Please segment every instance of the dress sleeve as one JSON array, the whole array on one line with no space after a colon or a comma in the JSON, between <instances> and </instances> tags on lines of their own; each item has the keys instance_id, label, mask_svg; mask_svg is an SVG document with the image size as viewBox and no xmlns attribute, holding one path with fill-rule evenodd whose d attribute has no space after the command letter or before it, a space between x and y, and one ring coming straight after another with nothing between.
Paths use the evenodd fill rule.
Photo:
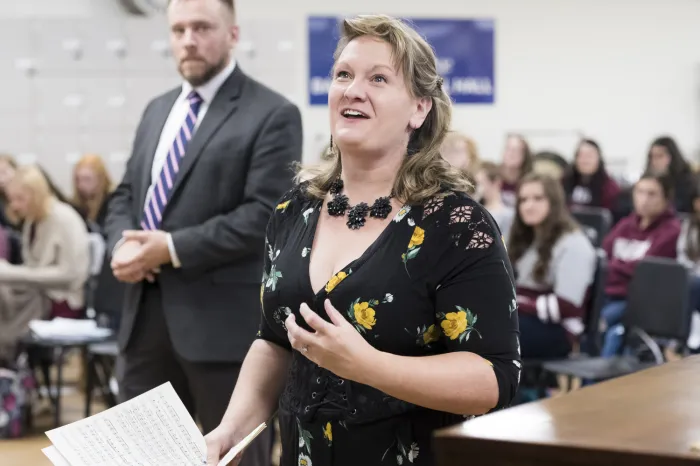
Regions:
<instances>
[{"instance_id":1,"label":"dress sleeve","mask_svg":"<svg viewBox=\"0 0 700 466\"><path fill-rule=\"evenodd\" d=\"M265 306L266 286L269 277L276 273L274 266L275 253L278 235L278 230L280 230L280 213L287 209L291 201L288 195L285 195L278 204L266 227L264 264L260 292L260 323L257 338L265 340L291 351L291 345L288 339L274 330L269 320L274 318L274 313L270 310L266 310ZM280 322L283 328L284 322Z\"/></svg>"},{"instance_id":2,"label":"dress sleeve","mask_svg":"<svg viewBox=\"0 0 700 466\"><path fill-rule=\"evenodd\" d=\"M485 364L491 365L498 381L499 393L497 409L508 407L516 393L521 369L517 305L512 272L503 240L492 220L478 204L452 206L447 226L436 232L435 248L439 251L434 270L436 325L441 331L440 337L444 346L448 352L462 351L474 353L482 357Z\"/></svg>"}]
</instances>

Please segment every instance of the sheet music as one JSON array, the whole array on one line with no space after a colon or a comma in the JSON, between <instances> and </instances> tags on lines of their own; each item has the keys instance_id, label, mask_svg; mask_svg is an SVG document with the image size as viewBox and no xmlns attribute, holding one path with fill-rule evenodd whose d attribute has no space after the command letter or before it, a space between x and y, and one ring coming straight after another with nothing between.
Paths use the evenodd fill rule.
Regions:
<instances>
[{"instance_id":1,"label":"sheet music","mask_svg":"<svg viewBox=\"0 0 700 466\"><path fill-rule=\"evenodd\" d=\"M55 446L50 446L41 450L44 454L51 462L55 466L71 466L70 464L61 454L56 448Z\"/></svg>"},{"instance_id":2,"label":"sheet music","mask_svg":"<svg viewBox=\"0 0 700 466\"><path fill-rule=\"evenodd\" d=\"M170 383L166 383L142 395L96 415L47 432L46 434L61 455L70 466L109 466L113 465L126 466L201 466L204 462L206 451L205 440Z\"/></svg>"}]
</instances>

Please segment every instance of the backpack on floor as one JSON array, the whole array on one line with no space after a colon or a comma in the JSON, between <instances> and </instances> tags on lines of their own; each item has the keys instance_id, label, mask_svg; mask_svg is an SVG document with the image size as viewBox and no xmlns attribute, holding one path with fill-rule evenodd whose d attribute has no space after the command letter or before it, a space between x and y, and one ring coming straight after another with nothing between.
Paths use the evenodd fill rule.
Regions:
<instances>
[{"instance_id":1,"label":"backpack on floor","mask_svg":"<svg viewBox=\"0 0 700 466\"><path fill-rule=\"evenodd\" d=\"M28 426L29 414L31 410L31 398L35 385L34 378L28 366L26 355L22 354L14 368L0 367L0 439L10 439L25 436Z\"/></svg>"}]
</instances>

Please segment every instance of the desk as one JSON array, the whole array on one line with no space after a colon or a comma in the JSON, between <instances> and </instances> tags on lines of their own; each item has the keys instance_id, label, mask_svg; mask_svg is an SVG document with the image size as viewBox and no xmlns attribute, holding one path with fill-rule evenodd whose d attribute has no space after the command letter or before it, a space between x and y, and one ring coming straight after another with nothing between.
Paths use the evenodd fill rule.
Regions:
<instances>
[{"instance_id":1,"label":"desk","mask_svg":"<svg viewBox=\"0 0 700 466\"><path fill-rule=\"evenodd\" d=\"M473 419L456 426L438 431L435 437L436 465L441 466L632 466L673 466L700 465L700 453L691 452L690 445L700 441L700 355L669 363L627 376L584 388L559 397L522 405Z\"/></svg>"},{"instance_id":2,"label":"desk","mask_svg":"<svg viewBox=\"0 0 700 466\"><path fill-rule=\"evenodd\" d=\"M20 342L27 348L33 347L53 349L54 362L57 368L56 387L56 392L54 397L51 393L51 385L49 380L46 381L48 385L48 395L54 406L54 423L55 427L60 427L61 423L60 419L61 409L61 393L63 386L63 366L65 354L72 349L80 349L85 354L88 345L112 341L113 336L104 337L73 339L68 338L54 339L45 339L39 338L30 333L23 338Z\"/></svg>"}]
</instances>

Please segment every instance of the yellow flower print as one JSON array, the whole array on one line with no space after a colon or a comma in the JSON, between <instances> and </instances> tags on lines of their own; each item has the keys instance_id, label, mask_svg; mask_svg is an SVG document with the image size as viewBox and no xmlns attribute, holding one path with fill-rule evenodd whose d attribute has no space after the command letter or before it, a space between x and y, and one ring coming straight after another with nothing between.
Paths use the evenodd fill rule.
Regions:
<instances>
[{"instance_id":1,"label":"yellow flower print","mask_svg":"<svg viewBox=\"0 0 700 466\"><path fill-rule=\"evenodd\" d=\"M441 327L444 334L451 340L457 340L461 343L468 340L472 330L477 332L480 338L482 337L474 327L478 318L470 309L465 309L459 306L455 306L458 312L443 313L439 313L435 316L441 320Z\"/></svg>"},{"instance_id":2,"label":"yellow flower print","mask_svg":"<svg viewBox=\"0 0 700 466\"><path fill-rule=\"evenodd\" d=\"M438 329L434 323L423 333L423 344L427 345L438 340L440 334Z\"/></svg>"},{"instance_id":3,"label":"yellow flower print","mask_svg":"<svg viewBox=\"0 0 700 466\"><path fill-rule=\"evenodd\" d=\"M406 252L402 254L402 262L406 265L407 261L415 258L418 254L424 241L425 236L425 232L420 226L416 226L413 233L411 238Z\"/></svg>"},{"instance_id":4,"label":"yellow flower print","mask_svg":"<svg viewBox=\"0 0 700 466\"><path fill-rule=\"evenodd\" d=\"M330 293L336 286L346 278L347 278L348 274L344 272L341 271L332 277L326 285L325 288L326 293Z\"/></svg>"},{"instance_id":5,"label":"yellow flower print","mask_svg":"<svg viewBox=\"0 0 700 466\"><path fill-rule=\"evenodd\" d=\"M457 339L461 333L465 331L467 327L467 316L465 312L460 311L456 312L447 313L444 320L441 322L441 326L446 336L452 340Z\"/></svg>"},{"instance_id":6,"label":"yellow flower print","mask_svg":"<svg viewBox=\"0 0 700 466\"><path fill-rule=\"evenodd\" d=\"M277 205L276 210L280 210L285 211L288 206L290 203L289 199L288 201L281 203Z\"/></svg>"},{"instance_id":7,"label":"yellow flower print","mask_svg":"<svg viewBox=\"0 0 700 466\"><path fill-rule=\"evenodd\" d=\"M365 333L369 330L372 330L376 323L376 313L375 308L381 304L386 304L390 303L395 299L391 293L387 293L382 300L373 298L363 301L362 298L358 298L349 304L346 312L348 320L352 323L357 331L361 333ZM378 338L377 333L373 337Z\"/></svg>"},{"instance_id":8,"label":"yellow flower print","mask_svg":"<svg viewBox=\"0 0 700 466\"><path fill-rule=\"evenodd\" d=\"M439 340L440 336L440 327L435 324L425 325L415 327L416 328L415 334L406 328L403 329L410 335L415 335L415 342L417 346L422 347L431 348L431 344Z\"/></svg>"},{"instance_id":9,"label":"yellow flower print","mask_svg":"<svg viewBox=\"0 0 700 466\"><path fill-rule=\"evenodd\" d=\"M260 294L260 298L261 306L263 303L264 287L264 283L261 284Z\"/></svg>"},{"instance_id":10,"label":"yellow flower print","mask_svg":"<svg viewBox=\"0 0 700 466\"><path fill-rule=\"evenodd\" d=\"M371 330L376 323L375 314L375 310L369 307L369 302L363 302L354 304L354 316L357 323L366 329Z\"/></svg>"},{"instance_id":11,"label":"yellow flower print","mask_svg":"<svg viewBox=\"0 0 700 466\"><path fill-rule=\"evenodd\" d=\"M329 444L332 443L333 438L332 431L332 427L330 422L327 422L326 426L323 429L323 433L324 437L328 442Z\"/></svg>"},{"instance_id":12,"label":"yellow flower print","mask_svg":"<svg viewBox=\"0 0 700 466\"><path fill-rule=\"evenodd\" d=\"M301 466L312 466L312 464L311 459L307 456L301 453L298 459L298 465Z\"/></svg>"},{"instance_id":13,"label":"yellow flower print","mask_svg":"<svg viewBox=\"0 0 700 466\"><path fill-rule=\"evenodd\" d=\"M417 246L418 246L422 245L424 240L425 232L422 228L416 226L408 246L408 249L411 249Z\"/></svg>"}]
</instances>

